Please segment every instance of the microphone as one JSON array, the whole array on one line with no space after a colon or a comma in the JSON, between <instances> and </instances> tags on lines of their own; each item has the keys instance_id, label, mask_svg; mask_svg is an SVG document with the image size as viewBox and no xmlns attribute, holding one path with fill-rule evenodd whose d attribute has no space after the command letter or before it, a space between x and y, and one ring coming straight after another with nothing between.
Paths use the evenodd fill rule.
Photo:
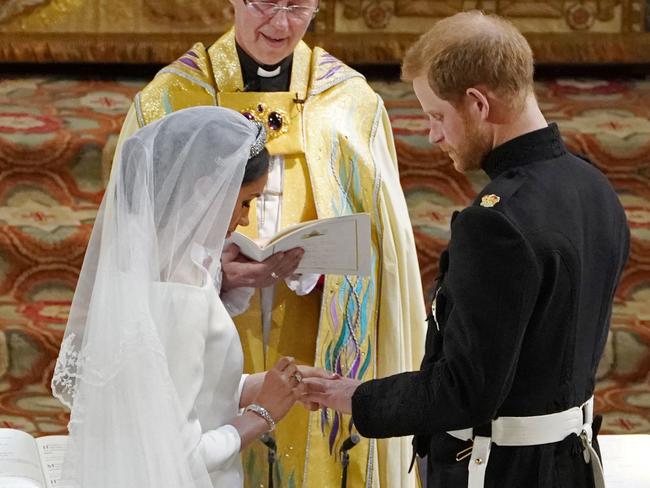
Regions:
<instances>
[{"instance_id":1,"label":"microphone","mask_svg":"<svg viewBox=\"0 0 650 488\"><path fill-rule=\"evenodd\" d=\"M353 433L345 440L341 446L340 451L341 452L348 451L360 442L360 437L357 433Z\"/></svg>"},{"instance_id":2,"label":"microphone","mask_svg":"<svg viewBox=\"0 0 650 488\"><path fill-rule=\"evenodd\" d=\"M349 453L348 451L360 442L360 437L357 433L352 433L342 444L339 451L340 452L342 468L341 488L347 488L347 472L350 459Z\"/></svg>"},{"instance_id":3,"label":"microphone","mask_svg":"<svg viewBox=\"0 0 650 488\"><path fill-rule=\"evenodd\" d=\"M276 460L276 454L277 446L274 437L266 433L259 438L262 443L268 448L268 454L267 458L268 466L268 487L273 488L274 484L273 473L273 466Z\"/></svg>"},{"instance_id":4,"label":"microphone","mask_svg":"<svg viewBox=\"0 0 650 488\"><path fill-rule=\"evenodd\" d=\"M273 451L277 451L277 446L274 438L267 433L265 433L260 437L260 441L269 449Z\"/></svg>"}]
</instances>

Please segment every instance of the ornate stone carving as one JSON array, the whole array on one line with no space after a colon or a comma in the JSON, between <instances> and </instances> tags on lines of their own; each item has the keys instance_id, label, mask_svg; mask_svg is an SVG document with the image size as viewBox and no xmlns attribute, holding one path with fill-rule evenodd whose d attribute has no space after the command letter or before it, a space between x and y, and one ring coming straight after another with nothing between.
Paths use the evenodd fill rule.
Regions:
<instances>
[{"instance_id":1,"label":"ornate stone carving","mask_svg":"<svg viewBox=\"0 0 650 488\"><path fill-rule=\"evenodd\" d=\"M594 2L596 9L596 16L598 20L603 21L609 21L613 19L615 11L615 7L622 4L622 0L600 0Z\"/></svg>"},{"instance_id":2,"label":"ornate stone carving","mask_svg":"<svg viewBox=\"0 0 650 488\"><path fill-rule=\"evenodd\" d=\"M343 0L343 16L348 19L357 19L363 16L367 26L373 28L382 22L387 23L384 17L390 18L394 15L398 17L427 17L438 18L452 15L463 10L463 0L450 0L440 1L418 0Z\"/></svg>"},{"instance_id":3,"label":"ornate stone carving","mask_svg":"<svg viewBox=\"0 0 650 488\"><path fill-rule=\"evenodd\" d=\"M615 15L615 8L622 3L620 0L597 0L593 1L577 1L565 2L565 18L568 25L575 30L589 30L597 20L604 22L613 20Z\"/></svg>"},{"instance_id":4,"label":"ornate stone carving","mask_svg":"<svg viewBox=\"0 0 650 488\"><path fill-rule=\"evenodd\" d=\"M394 13L394 7L393 2L385 0L381 1L364 2L363 10L363 17L366 24L370 29L382 29L387 26Z\"/></svg>"},{"instance_id":5,"label":"ornate stone carving","mask_svg":"<svg viewBox=\"0 0 650 488\"><path fill-rule=\"evenodd\" d=\"M232 7L228 0L203 0L199 1L191 0L144 0L148 13L151 17L163 19L173 22L186 23L197 23L208 25L221 24L232 19L231 11Z\"/></svg>"},{"instance_id":6,"label":"ornate stone carving","mask_svg":"<svg viewBox=\"0 0 650 488\"><path fill-rule=\"evenodd\" d=\"M467 9L479 9L509 18L528 38L539 62L554 63L648 63L650 59L650 0L455 0L320 0L321 10L312 23L306 39L311 45L318 45L350 63L399 63L408 47L437 20ZM136 62L165 64L177 58L198 40L208 43L231 26L231 0L0 0L0 60L31 62Z\"/></svg>"},{"instance_id":7,"label":"ornate stone carving","mask_svg":"<svg viewBox=\"0 0 650 488\"><path fill-rule=\"evenodd\" d=\"M362 4L361 0L343 0L342 5L343 3L343 16L348 19L357 19L361 16L362 8Z\"/></svg>"},{"instance_id":8,"label":"ornate stone carving","mask_svg":"<svg viewBox=\"0 0 650 488\"><path fill-rule=\"evenodd\" d=\"M565 18L568 25L574 30L589 30L596 20L596 12L592 5L580 3L575 3L567 6Z\"/></svg>"},{"instance_id":9,"label":"ornate stone carving","mask_svg":"<svg viewBox=\"0 0 650 488\"><path fill-rule=\"evenodd\" d=\"M14 17L27 12L35 7L49 3L51 0L6 0L0 3L0 23L4 22Z\"/></svg>"},{"instance_id":10,"label":"ornate stone carving","mask_svg":"<svg viewBox=\"0 0 650 488\"><path fill-rule=\"evenodd\" d=\"M544 2L525 0L498 0L492 1L476 0L474 7L503 16L513 18L543 19L564 18L569 26L574 30L589 30L596 20L603 22L612 21L615 17L616 8L622 5L625 10L631 8L619 0L548 0ZM462 0L431 1L427 0L343 0L343 16L348 19L364 19L366 26L372 29L380 29L387 26L391 17L425 17L440 18L452 15L463 10L466 3Z\"/></svg>"},{"instance_id":11,"label":"ornate stone carving","mask_svg":"<svg viewBox=\"0 0 650 488\"><path fill-rule=\"evenodd\" d=\"M549 0L545 2L522 0L497 0L495 3L495 13L502 16L509 17L555 18L561 18L564 16L565 6L568 2L564 0Z\"/></svg>"},{"instance_id":12,"label":"ornate stone carving","mask_svg":"<svg viewBox=\"0 0 650 488\"><path fill-rule=\"evenodd\" d=\"M595 19L604 22L613 20L616 7L622 4L622 0L589 0L585 1L573 0L553 0L542 2L523 0L497 0L495 12L500 15L508 17L551 18L560 18L564 17L568 25L575 30L587 30L593 26Z\"/></svg>"},{"instance_id":13,"label":"ornate stone carving","mask_svg":"<svg viewBox=\"0 0 650 488\"><path fill-rule=\"evenodd\" d=\"M425 0L394 0L396 16L440 17L449 16L454 14L463 10L464 0L431 1Z\"/></svg>"}]
</instances>

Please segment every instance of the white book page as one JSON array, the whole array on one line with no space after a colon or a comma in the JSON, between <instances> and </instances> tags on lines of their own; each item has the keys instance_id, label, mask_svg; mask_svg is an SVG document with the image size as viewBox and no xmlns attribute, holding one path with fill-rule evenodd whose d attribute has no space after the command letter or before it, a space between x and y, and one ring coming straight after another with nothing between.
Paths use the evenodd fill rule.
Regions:
<instances>
[{"instance_id":1,"label":"white book page","mask_svg":"<svg viewBox=\"0 0 650 488\"><path fill-rule=\"evenodd\" d=\"M370 217L366 214L355 214L336 218L319 220L310 225L294 230L272 243L272 254L300 247L304 249L305 253L295 273L312 274L366 275L370 274Z\"/></svg>"},{"instance_id":2,"label":"white book page","mask_svg":"<svg viewBox=\"0 0 650 488\"><path fill-rule=\"evenodd\" d=\"M239 247L241 253L253 260L260 262L264 261L268 256L265 256L262 249L260 245L253 240L246 236L238 232L233 232L230 238L231 242L235 244Z\"/></svg>"},{"instance_id":3,"label":"white book page","mask_svg":"<svg viewBox=\"0 0 650 488\"><path fill-rule=\"evenodd\" d=\"M285 228L263 245L235 232L230 239L239 246L241 253L256 261L264 261L274 254L299 247L306 251L295 273L312 274L330 274L367 276L370 272L370 251L371 245L370 218L368 214L355 214L306 222Z\"/></svg>"},{"instance_id":4,"label":"white book page","mask_svg":"<svg viewBox=\"0 0 650 488\"><path fill-rule=\"evenodd\" d=\"M0 488L46 488L42 473L37 447L34 438L30 435L19 430L2 428L0 432Z\"/></svg>"},{"instance_id":5,"label":"white book page","mask_svg":"<svg viewBox=\"0 0 650 488\"><path fill-rule=\"evenodd\" d=\"M648 469L648 455L650 451L650 435L642 434L637 435L631 434L624 435L598 435L598 442L600 446L605 480L607 488L650 488L650 469Z\"/></svg>"},{"instance_id":6,"label":"white book page","mask_svg":"<svg viewBox=\"0 0 650 488\"><path fill-rule=\"evenodd\" d=\"M67 436L60 435L58 436L46 436L36 439L36 441L44 475L46 488L74 488L73 484L61 479L61 473L67 442Z\"/></svg>"}]
</instances>

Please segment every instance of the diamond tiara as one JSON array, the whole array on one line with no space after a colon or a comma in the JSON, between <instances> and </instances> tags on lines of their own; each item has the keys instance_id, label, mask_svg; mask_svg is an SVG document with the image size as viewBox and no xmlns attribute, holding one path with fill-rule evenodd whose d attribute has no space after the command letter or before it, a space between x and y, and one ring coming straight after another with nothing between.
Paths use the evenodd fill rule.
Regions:
<instances>
[{"instance_id":1,"label":"diamond tiara","mask_svg":"<svg viewBox=\"0 0 650 488\"><path fill-rule=\"evenodd\" d=\"M264 125L260 122L255 121L253 122L258 130L257 136L255 141L251 147L250 152L250 158L254 157L261 153L265 146L266 142L266 130Z\"/></svg>"}]
</instances>

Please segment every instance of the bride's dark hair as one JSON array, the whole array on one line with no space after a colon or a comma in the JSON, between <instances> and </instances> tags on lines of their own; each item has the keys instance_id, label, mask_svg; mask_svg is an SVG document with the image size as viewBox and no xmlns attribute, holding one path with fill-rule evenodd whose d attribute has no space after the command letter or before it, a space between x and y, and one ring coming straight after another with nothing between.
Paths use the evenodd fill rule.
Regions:
<instances>
[{"instance_id":1,"label":"bride's dark hair","mask_svg":"<svg viewBox=\"0 0 650 488\"><path fill-rule=\"evenodd\" d=\"M246 165L242 184L247 184L255 181L264 176L268 171L269 167L270 155L267 149L263 148L259 153L248 160Z\"/></svg>"}]
</instances>

